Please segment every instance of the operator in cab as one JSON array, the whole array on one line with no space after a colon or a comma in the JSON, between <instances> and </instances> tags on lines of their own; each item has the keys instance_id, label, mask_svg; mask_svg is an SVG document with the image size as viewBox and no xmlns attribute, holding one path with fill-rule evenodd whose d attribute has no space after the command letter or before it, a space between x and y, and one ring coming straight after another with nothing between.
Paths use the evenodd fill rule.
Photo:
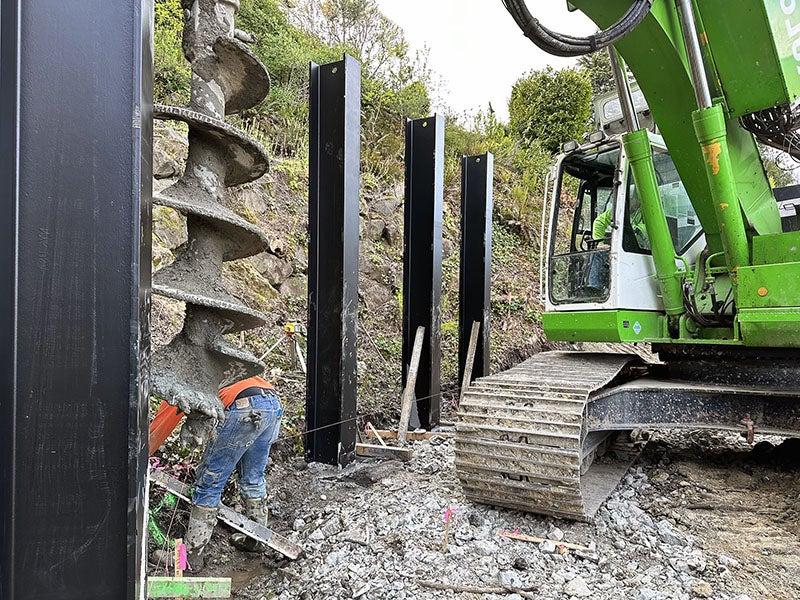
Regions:
<instances>
[{"instance_id":1,"label":"operator in cab","mask_svg":"<svg viewBox=\"0 0 800 600\"><path fill-rule=\"evenodd\" d=\"M612 221L612 215L613 203L611 199L609 199L605 208L601 213L599 213L593 222L592 227L592 240L597 243L605 241L608 235Z\"/></svg>"},{"instance_id":2,"label":"operator in cab","mask_svg":"<svg viewBox=\"0 0 800 600\"><path fill-rule=\"evenodd\" d=\"M206 447L200 465L197 469L190 519L184 540L190 570L196 572L202 570L205 563L204 550L212 535L223 491L233 471L237 470L239 492L245 507L245 516L266 526L268 514L265 472L271 447L278 438L283 410L274 386L267 380L257 376L245 379L220 389L219 396L225 409L225 419L218 424L214 435ZM231 538L231 543L243 550L251 552L264 552L265 545L237 532Z\"/></svg>"}]
</instances>

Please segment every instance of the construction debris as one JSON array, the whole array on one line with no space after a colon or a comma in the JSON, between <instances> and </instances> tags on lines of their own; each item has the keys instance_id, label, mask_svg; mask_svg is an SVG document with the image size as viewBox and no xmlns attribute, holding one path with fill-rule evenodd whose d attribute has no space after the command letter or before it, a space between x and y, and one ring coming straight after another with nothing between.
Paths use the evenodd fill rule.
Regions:
<instances>
[{"instance_id":1,"label":"construction debris","mask_svg":"<svg viewBox=\"0 0 800 600\"><path fill-rule=\"evenodd\" d=\"M264 544L288 558L295 560L302 554L302 548L298 545L272 531L268 528L247 518L243 515L222 504L220 504L218 514L219 519L238 531ZM187 502L191 502L189 487L163 471L159 470L151 470L149 477L152 482L166 489L174 495Z\"/></svg>"},{"instance_id":2,"label":"construction debris","mask_svg":"<svg viewBox=\"0 0 800 600\"><path fill-rule=\"evenodd\" d=\"M386 446L387 445L384 441L382 436L379 433L374 427L371 422L367 422L366 427L366 432L369 437L373 437L379 441L382 446Z\"/></svg>"},{"instance_id":3,"label":"construction debris","mask_svg":"<svg viewBox=\"0 0 800 600\"><path fill-rule=\"evenodd\" d=\"M531 593L541 600L580 598L647 600L690 600L710 585L715 600L772 600L799 597L800 545L792 506L785 503L786 494L800 494L795 472L753 462L749 445L736 434L721 437L705 432L694 438L681 431L664 442L655 441L628 473L591 524L570 522L471 503L465 499L453 471L454 443L408 442L415 455L412 461L362 459L341 470L329 465L276 463L269 474L271 522L289 540L304 547L305 555L296 561L272 566L270 560L232 551L225 530L219 527L212 545L208 575L235 575L234 594L237 598L307 600L316 598L381 600L456 599L518 600ZM722 506L747 502L775 512L748 515L747 527L742 527L742 512L710 511L701 515L685 506L714 497ZM448 506L455 510L446 553L441 551L445 526L443 515ZM517 531L544 541L520 541L498 534ZM693 439L704 446L695 455L682 448ZM710 446L717 455L713 462L704 459Z\"/></svg>"},{"instance_id":4,"label":"construction debris","mask_svg":"<svg viewBox=\"0 0 800 600\"><path fill-rule=\"evenodd\" d=\"M528 598L534 600L540 597L540 596L529 591L511 587L468 585L458 585L425 580L421 580L417 583L422 587L437 590L476 594L516 594L524 598Z\"/></svg>"},{"instance_id":5,"label":"construction debris","mask_svg":"<svg viewBox=\"0 0 800 600\"><path fill-rule=\"evenodd\" d=\"M423 431L410 431L406 433L406 441L426 441L437 438L442 439L449 439L455 437L455 432L451 431ZM380 430L370 429L371 424L369 424L365 433L368 438L378 439L379 441L386 440L396 440L399 432L391 430Z\"/></svg>"},{"instance_id":6,"label":"construction debris","mask_svg":"<svg viewBox=\"0 0 800 600\"><path fill-rule=\"evenodd\" d=\"M539 544L551 541L555 543L557 547L561 547L572 550L588 551L591 549L586 546L555 540L548 538L541 537L522 534L515 532L502 530L498 532L499 536L515 540Z\"/></svg>"}]
</instances>

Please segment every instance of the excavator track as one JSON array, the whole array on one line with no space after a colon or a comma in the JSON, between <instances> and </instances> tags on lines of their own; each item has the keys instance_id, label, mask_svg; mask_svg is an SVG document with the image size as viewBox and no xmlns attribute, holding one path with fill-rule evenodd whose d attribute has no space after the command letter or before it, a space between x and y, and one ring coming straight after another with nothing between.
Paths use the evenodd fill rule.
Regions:
<instances>
[{"instance_id":1,"label":"excavator track","mask_svg":"<svg viewBox=\"0 0 800 600\"><path fill-rule=\"evenodd\" d=\"M635 457L628 446L616 446L613 460L608 456L594 460L615 441L613 432L587 432L586 411L592 396L615 380L624 379L634 366L642 364L638 357L624 354L605 354L549 352L539 354L515 367L501 373L478 379L466 391L460 403L456 428L456 470L466 497L475 502L578 520L589 520L616 486Z\"/></svg>"}]
</instances>

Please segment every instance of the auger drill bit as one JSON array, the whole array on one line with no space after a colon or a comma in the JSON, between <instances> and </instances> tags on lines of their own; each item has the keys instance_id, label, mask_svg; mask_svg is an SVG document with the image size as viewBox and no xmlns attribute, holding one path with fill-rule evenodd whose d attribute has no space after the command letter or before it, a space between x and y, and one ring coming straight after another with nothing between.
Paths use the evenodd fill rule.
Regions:
<instances>
[{"instance_id":1,"label":"auger drill bit","mask_svg":"<svg viewBox=\"0 0 800 600\"><path fill-rule=\"evenodd\" d=\"M239 38L245 36L234 27L234 19L239 7L239 0L182 0L185 17L183 51L192 68L191 101L186 108L157 105L153 113L157 119L182 121L188 124L189 151L184 174L178 181L155 198L155 203L175 209L186 215L188 241L177 250L175 261L155 274L153 289L157 294L185 302L186 308L183 330L153 357L153 387L155 394L177 406L189 416L181 435L184 442L200 443L224 412L217 393L220 386L263 371L264 365L249 353L230 344L225 335L261 326L267 321L262 314L245 306L225 290L222 279L223 262L244 258L267 250L267 240L260 230L225 207L224 200L227 188L256 180L268 170L268 158L262 146L241 131L225 123L225 117L256 105L265 98L269 90L269 77L265 67Z\"/></svg>"}]
</instances>

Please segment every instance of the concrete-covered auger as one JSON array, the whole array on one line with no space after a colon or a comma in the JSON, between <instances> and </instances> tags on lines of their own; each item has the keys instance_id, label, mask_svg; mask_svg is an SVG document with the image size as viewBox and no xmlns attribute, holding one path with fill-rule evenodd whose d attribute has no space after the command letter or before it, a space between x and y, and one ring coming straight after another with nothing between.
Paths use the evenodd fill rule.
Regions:
<instances>
[{"instance_id":1,"label":"concrete-covered auger","mask_svg":"<svg viewBox=\"0 0 800 600\"><path fill-rule=\"evenodd\" d=\"M155 274L153 289L158 294L186 303L184 328L169 344L153 355L153 392L190 415L181 437L202 436L222 415L223 408L217 396L219 385L260 373L264 366L257 358L231 344L224 335L261 326L266 318L226 292L222 280L223 262L244 258L264 251L268 245L262 232L227 208L224 201L227 188L256 180L268 170L268 157L263 147L241 131L225 123L225 116L253 107L265 98L269 90L269 78L266 68L240 38L248 37L235 29L234 20L240 0L182 0L186 18L183 36L183 51L192 68L191 97L188 107L155 106L154 117L165 120L178 120L189 124L189 149L185 172L178 182L155 197L155 203L181 211L187 218L188 241L178 249L175 261Z\"/></svg>"}]
</instances>

